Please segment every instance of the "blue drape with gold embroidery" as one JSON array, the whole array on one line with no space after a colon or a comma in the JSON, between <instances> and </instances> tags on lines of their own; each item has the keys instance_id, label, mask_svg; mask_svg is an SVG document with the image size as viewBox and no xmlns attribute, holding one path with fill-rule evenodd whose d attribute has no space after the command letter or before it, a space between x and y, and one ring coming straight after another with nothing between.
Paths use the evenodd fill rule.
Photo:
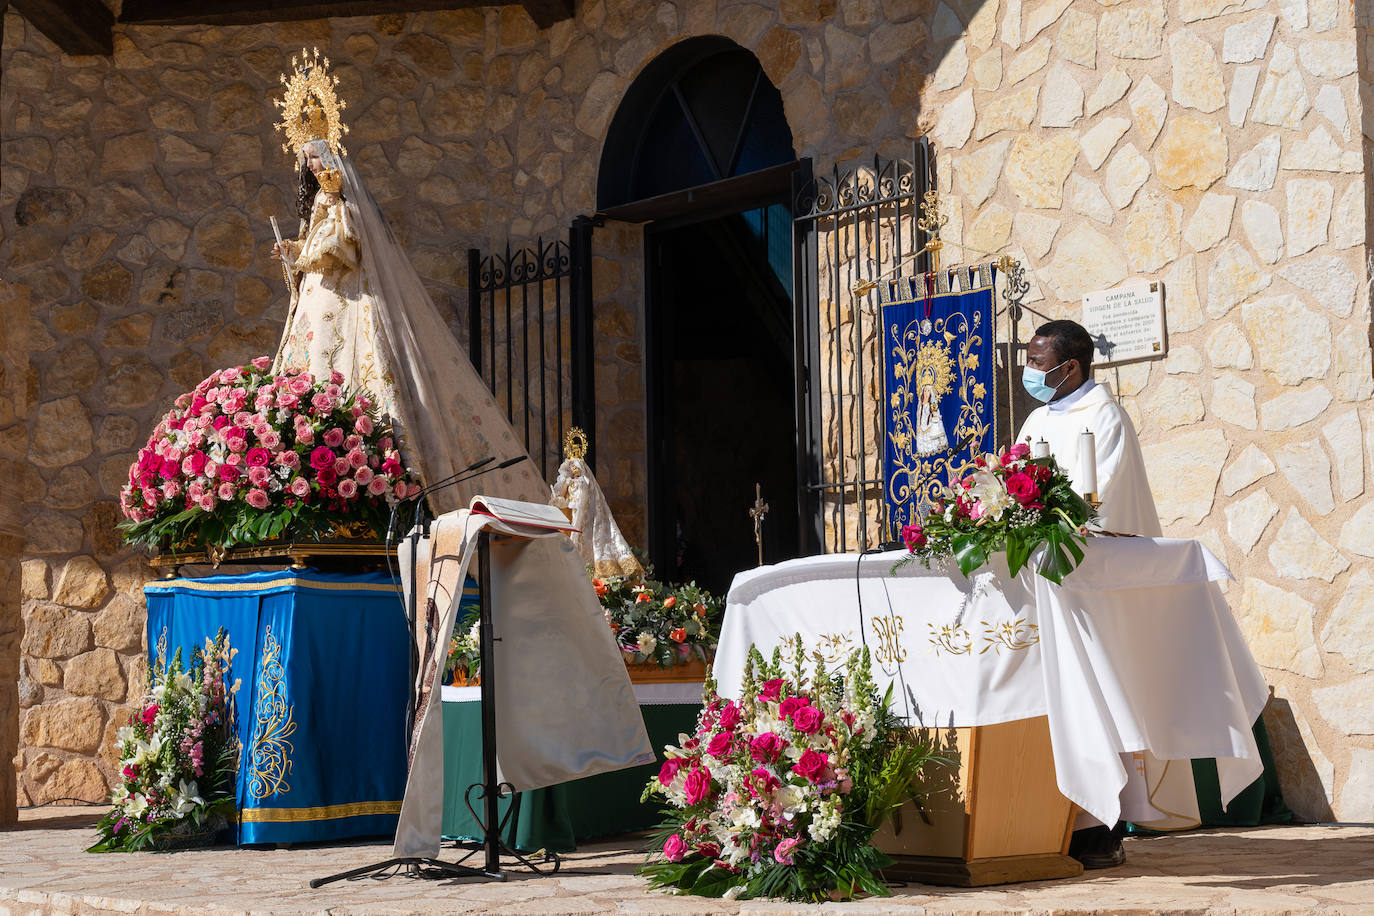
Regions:
<instances>
[{"instance_id":1,"label":"blue drape with gold embroidery","mask_svg":"<svg viewBox=\"0 0 1374 916\"><path fill-rule=\"evenodd\" d=\"M990 264L959 271L959 290L951 290L949 273L911 278L903 278L879 287L883 336L882 361L884 383L884 495L889 515L889 536L896 536L902 526L916 521L932 508L951 476L956 478L974 456L994 449L996 442L996 377L993 275Z\"/></svg>"},{"instance_id":2,"label":"blue drape with gold embroidery","mask_svg":"<svg viewBox=\"0 0 1374 916\"><path fill-rule=\"evenodd\" d=\"M238 840L241 844L305 842L394 833L405 784L405 713L409 658L403 607L388 575L337 575L288 570L157 582L146 586L150 654L165 633L168 658L179 646L185 654L224 626L237 653L230 676L242 682L237 698L238 732L242 747L237 788L240 817Z\"/></svg>"}]
</instances>

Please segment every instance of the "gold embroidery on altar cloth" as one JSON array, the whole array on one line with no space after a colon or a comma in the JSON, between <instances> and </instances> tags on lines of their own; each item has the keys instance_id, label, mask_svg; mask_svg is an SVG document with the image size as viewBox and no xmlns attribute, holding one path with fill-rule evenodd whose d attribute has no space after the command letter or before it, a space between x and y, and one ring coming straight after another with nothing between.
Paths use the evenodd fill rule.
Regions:
<instances>
[{"instance_id":1,"label":"gold embroidery on altar cloth","mask_svg":"<svg viewBox=\"0 0 1374 916\"><path fill-rule=\"evenodd\" d=\"M957 625L953 626L947 625L938 628L933 624L928 624L930 633L929 640L934 654L939 655L943 652L948 654L957 655L970 654L972 647L972 636L966 628Z\"/></svg>"},{"instance_id":2,"label":"gold embroidery on altar cloth","mask_svg":"<svg viewBox=\"0 0 1374 916\"><path fill-rule=\"evenodd\" d=\"M1023 651L1039 643L1040 638L1038 625L1026 623L1023 617L1014 621L998 623L985 622L983 637L985 644L979 654L984 654L992 648L999 656L1003 648L1013 651Z\"/></svg>"},{"instance_id":3,"label":"gold embroidery on altar cloth","mask_svg":"<svg viewBox=\"0 0 1374 916\"><path fill-rule=\"evenodd\" d=\"M816 634L815 646L806 654L815 661L823 661L827 664L834 664L846 659L853 649L853 631ZM795 652L797 645L797 636L789 636L780 642L785 656Z\"/></svg>"},{"instance_id":4,"label":"gold embroidery on altar cloth","mask_svg":"<svg viewBox=\"0 0 1374 916\"><path fill-rule=\"evenodd\" d=\"M902 617L897 615L876 616L872 622L878 646L874 656L879 663L899 663L906 660L907 654L900 641L904 626Z\"/></svg>"},{"instance_id":5,"label":"gold embroidery on altar cloth","mask_svg":"<svg viewBox=\"0 0 1374 916\"><path fill-rule=\"evenodd\" d=\"M258 799L289 793L290 787L286 780L292 767L291 757L294 747L287 739L295 732L294 705L286 703L283 684L284 670L281 659L281 647L268 626L265 630L262 669L258 684L259 696L255 708L256 732L251 756L249 790L251 796Z\"/></svg>"}]
</instances>

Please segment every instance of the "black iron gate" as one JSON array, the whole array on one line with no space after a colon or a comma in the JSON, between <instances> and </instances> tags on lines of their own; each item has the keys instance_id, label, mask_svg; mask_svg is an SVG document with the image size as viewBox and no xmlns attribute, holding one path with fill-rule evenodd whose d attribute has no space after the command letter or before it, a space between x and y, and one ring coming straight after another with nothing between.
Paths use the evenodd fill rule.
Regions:
<instances>
[{"instance_id":1,"label":"black iron gate","mask_svg":"<svg viewBox=\"0 0 1374 916\"><path fill-rule=\"evenodd\" d=\"M883 426L879 312L876 291L864 284L903 270L909 272L928 270L927 254L912 262L908 255L922 248L927 238L917 227L923 192L934 186L933 157L927 140L914 143L909 159L873 160L846 170L835 167L829 173L799 180L794 195L795 276L799 509L802 554L866 550L890 538L882 482Z\"/></svg>"},{"instance_id":2,"label":"black iron gate","mask_svg":"<svg viewBox=\"0 0 1374 916\"><path fill-rule=\"evenodd\" d=\"M591 220L580 216L572 225L567 240L537 240L533 246L484 255L477 249L469 249L469 353L471 362L490 389L545 479L552 481L560 462L563 438L570 425L583 429L590 445L586 461L594 463L595 411L591 292Z\"/></svg>"}]
</instances>

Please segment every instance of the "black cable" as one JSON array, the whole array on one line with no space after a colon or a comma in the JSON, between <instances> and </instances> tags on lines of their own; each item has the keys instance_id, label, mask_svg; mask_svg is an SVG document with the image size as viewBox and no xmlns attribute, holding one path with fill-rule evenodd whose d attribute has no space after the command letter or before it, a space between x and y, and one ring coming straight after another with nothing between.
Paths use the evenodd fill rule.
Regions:
<instances>
[{"instance_id":1,"label":"black cable","mask_svg":"<svg viewBox=\"0 0 1374 916\"><path fill-rule=\"evenodd\" d=\"M856 563L855 582L856 580L856 600L859 623L859 628L861 640L861 644L866 648L866 625L864 620L862 599L861 578L860 571L862 560L865 555L865 552L860 552L857 558Z\"/></svg>"}]
</instances>

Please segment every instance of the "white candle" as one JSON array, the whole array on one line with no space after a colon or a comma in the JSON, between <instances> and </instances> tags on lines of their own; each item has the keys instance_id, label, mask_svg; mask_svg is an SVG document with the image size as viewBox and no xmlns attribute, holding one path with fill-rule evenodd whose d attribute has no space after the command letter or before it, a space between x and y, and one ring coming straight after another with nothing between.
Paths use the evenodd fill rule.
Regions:
<instances>
[{"instance_id":1,"label":"white candle","mask_svg":"<svg viewBox=\"0 0 1374 916\"><path fill-rule=\"evenodd\" d=\"M1049 443L1043 438L1031 443L1031 458L1049 458L1051 453Z\"/></svg>"},{"instance_id":2,"label":"white candle","mask_svg":"<svg viewBox=\"0 0 1374 916\"><path fill-rule=\"evenodd\" d=\"M1095 437L1092 431L1086 429L1080 434L1079 457L1079 478L1080 488L1084 494L1097 494L1097 472L1095 448Z\"/></svg>"}]
</instances>

